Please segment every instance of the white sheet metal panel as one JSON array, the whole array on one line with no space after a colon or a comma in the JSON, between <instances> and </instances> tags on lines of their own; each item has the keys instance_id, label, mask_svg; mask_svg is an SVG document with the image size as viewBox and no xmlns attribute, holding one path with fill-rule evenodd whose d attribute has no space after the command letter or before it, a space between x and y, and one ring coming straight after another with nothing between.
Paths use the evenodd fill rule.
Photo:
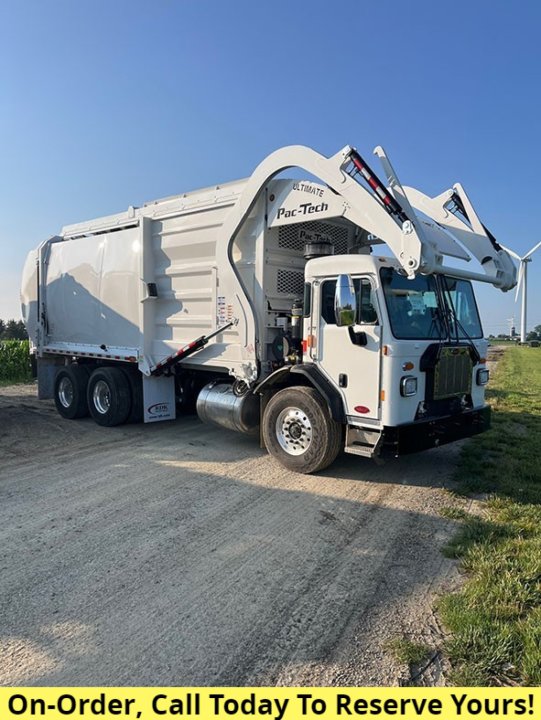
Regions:
<instances>
[{"instance_id":1,"label":"white sheet metal panel","mask_svg":"<svg viewBox=\"0 0 541 720\"><path fill-rule=\"evenodd\" d=\"M202 335L206 335L217 327L217 294L218 272L216 261L216 236L229 206L215 206L202 212L184 214L154 221L152 227L152 245L154 261L154 274L156 281L158 298L154 301L154 329L150 352L154 362L158 362L180 348ZM204 358L208 360L221 356L225 348L218 348L220 337L191 361L199 364ZM235 342L236 330L228 333L228 342ZM228 303L232 303L231 298L225 298Z\"/></svg>"},{"instance_id":2,"label":"white sheet metal panel","mask_svg":"<svg viewBox=\"0 0 541 720\"><path fill-rule=\"evenodd\" d=\"M268 227L341 217L345 214L346 204L342 197L323 185L309 181L280 180L272 183L273 190L268 197Z\"/></svg>"},{"instance_id":3,"label":"white sheet metal panel","mask_svg":"<svg viewBox=\"0 0 541 720\"><path fill-rule=\"evenodd\" d=\"M46 281L46 309L48 329L48 344L62 343L137 348L139 343L138 314L139 290L139 258L138 227L105 234L58 242L51 245Z\"/></svg>"},{"instance_id":4,"label":"white sheet metal panel","mask_svg":"<svg viewBox=\"0 0 541 720\"><path fill-rule=\"evenodd\" d=\"M239 323L212 339L206 347L183 362L183 366L218 368L246 379L253 379L256 371L255 356L255 337L249 337L246 320L235 292L235 272L230 262L218 264L217 241L225 242L221 232L224 222L237 200L245 182L239 182L146 205L141 211L151 222L149 245L152 257L144 262L145 268L152 264L152 275L157 287L157 299L144 302L153 309L147 314L151 321L145 320L145 363L149 366L155 365L198 337L205 335L236 317ZM235 240L232 255L234 265L252 299L256 290L254 270L258 237L265 232L263 197L254 207ZM253 304L257 313L262 313L263 302Z\"/></svg>"},{"instance_id":5,"label":"white sheet metal panel","mask_svg":"<svg viewBox=\"0 0 541 720\"><path fill-rule=\"evenodd\" d=\"M99 291L103 246L103 241L93 237L52 244L46 272L46 312L49 342L69 342L85 344L97 344L100 300Z\"/></svg>"},{"instance_id":6,"label":"white sheet metal panel","mask_svg":"<svg viewBox=\"0 0 541 720\"><path fill-rule=\"evenodd\" d=\"M139 347L139 326L138 307L140 299L139 270L139 255L141 251L139 236L139 227L106 234L104 241L100 288L100 302L98 328L100 343L110 347L118 344L118 338L122 338L121 345L127 347Z\"/></svg>"}]
</instances>

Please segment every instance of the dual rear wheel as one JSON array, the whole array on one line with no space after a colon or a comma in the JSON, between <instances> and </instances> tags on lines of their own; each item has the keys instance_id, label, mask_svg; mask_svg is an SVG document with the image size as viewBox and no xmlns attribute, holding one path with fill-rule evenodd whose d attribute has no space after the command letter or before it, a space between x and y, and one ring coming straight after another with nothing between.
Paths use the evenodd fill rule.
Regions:
<instances>
[{"instance_id":1,"label":"dual rear wheel","mask_svg":"<svg viewBox=\"0 0 541 720\"><path fill-rule=\"evenodd\" d=\"M141 379L138 373L126 368L114 367L102 367L94 370L84 365L73 364L62 368L56 374L54 393L55 405L61 416L68 419L76 419L90 415L98 425L110 427L122 424L127 421L136 422L142 420L143 410L143 403Z\"/></svg>"}]
</instances>

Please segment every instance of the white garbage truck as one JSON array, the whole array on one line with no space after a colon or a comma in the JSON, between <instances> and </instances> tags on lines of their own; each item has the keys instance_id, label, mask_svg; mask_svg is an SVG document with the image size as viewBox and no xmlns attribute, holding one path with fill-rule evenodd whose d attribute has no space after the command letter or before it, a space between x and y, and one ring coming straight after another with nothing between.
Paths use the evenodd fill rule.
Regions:
<instances>
[{"instance_id":1,"label":"white garbage truck","mask_svg":"<svg viewBox=\"0 0 541 720\"><path fill-rule=\"evenodd\" d=\"M485 404L486 346L471 281L482 281L506 292L516 284L516 270L509 256L483 224L460 183L435 197L401 184L383 148L375 148L383 169L382 182L355 148L348 146L328 158L306 147L291 145L268 155L249 178L150 202L115 215L67 226L28 255L22 282L23 315L37 362L39 398L53 398L61 416L71 420L89 415L101 426L172 420L181 408L196 410L200 420L234 431L256 434L272 456L289 469L310 474L330 465L341 450L365 457L393 456L427 449L484 431L490 424L490 408ZM289 167L305 180L283 177Z\"/></svg>"}]
</instances>

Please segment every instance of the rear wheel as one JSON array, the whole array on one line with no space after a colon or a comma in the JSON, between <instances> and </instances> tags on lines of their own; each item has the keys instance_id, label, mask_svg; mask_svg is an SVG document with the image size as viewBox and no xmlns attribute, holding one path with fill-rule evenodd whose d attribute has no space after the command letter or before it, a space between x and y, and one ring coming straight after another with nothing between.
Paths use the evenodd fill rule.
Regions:
<instances>
[{"instance_id":1,"label":"rear wheel","mask_svg":"<svg viewBox=\"0 0 541 720\"><path fill-rule=\"evenodd\" d=\"M89 374L87 367L73 364L60 368L56 375L54 386L54 399L57 410L61 416L67 419L77 419L87 416L89 413L86 394Z\"/></svg>"},{"instance_id":2,"label":"rear wheel","mask_svg":"<svg viewBox=\"0 0 541 720\"><path fill-rule=\"evenodd\" d=\"M136 369L125 367L121 369L127 378L129 383L131 396L131 409L127 421L129 423L138 423L142 422L144 418L143 395L143 386L141 373Z\"/></svg>"},{"instance_id":3,"label":"rear wheel","mask_svg":"<svg viewBox=\"0 0 541 720\"><path fill-rule=\"evenodd\" d=\"M263 436L265 444L270 454L288 469L303 473L312 473L328 467L336 458L341 448L342 440L342 426L331 418L327 405L312 387L285 388L275 394L266 406L263 418Z\"/></svg>"},{"instance_id":4,"label":"rear wheel","mask_svg":"<svg viewBox=\"0 0 541 720\"><path fill-rule=\"evenodd\" d=\"M92 417L99 425L110 427L122 424L128 419L132 407L130 384L124 372L120 368L107 367L97 369L92 373L88 385L87 397L89 410Z\"/></svg>"}]
</instances>

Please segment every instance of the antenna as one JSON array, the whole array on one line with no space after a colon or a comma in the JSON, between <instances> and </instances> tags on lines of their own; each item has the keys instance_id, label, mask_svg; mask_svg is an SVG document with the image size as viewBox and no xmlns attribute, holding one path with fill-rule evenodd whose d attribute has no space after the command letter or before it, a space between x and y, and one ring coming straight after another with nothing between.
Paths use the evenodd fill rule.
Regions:
<instances>
[{"instance_id":1,"label":"antenna","mask_svg":"<svg viewBox=\"0 0 541 720\"><path fill-rule=\"evenodd\" d=\"M521 343L526 342L527 309L527 274L528 264L532 261L531 257L535 251L541 247L541 242L539 242L522 257L508 248L503 247L510 254L519 261L519 270L517 286L515 297L515 302L517 301L520 289L522 284L521 313Z\"/></svg>"}]
</instances>

